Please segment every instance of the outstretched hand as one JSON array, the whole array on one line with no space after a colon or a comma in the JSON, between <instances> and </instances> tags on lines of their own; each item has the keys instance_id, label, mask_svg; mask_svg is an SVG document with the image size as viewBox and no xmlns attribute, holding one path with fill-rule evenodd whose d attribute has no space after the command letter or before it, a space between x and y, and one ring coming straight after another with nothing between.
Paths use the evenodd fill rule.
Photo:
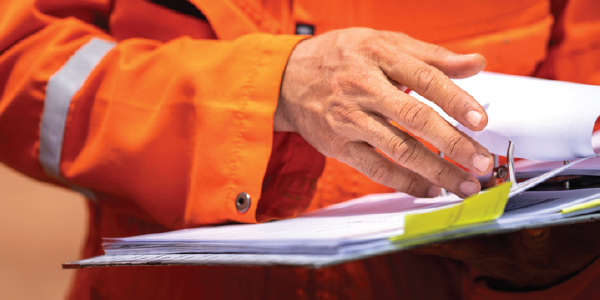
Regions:
<instances>
[{"instance_id":1,"label":"outstretched hand","mask_svg":"<svg viewBox=\"0 0 600 300\"><path fill-rule=\"evenodd\" d=\"M487 114L475 99L452 82L449 78L462 78L472 76L484 69L485 59L479 54L457 55L441 47L419 41L404 34L361 28L352 28L329 32L306 40L298 44L291 54L282 80L281 93L274 119L274 131L293 131L298 133L322 154L346 163L377 182L402 192L422 197L438 196L441 186L464 198L480 191L480 184L474 176L443 159L429 150L408 132L423 139L475 174L487 174L492 168L491 154L484 147L448 123L431 108L403 92L407 88L412 89L438 105L449 115L468 128L477 131L481 130L487 125ZM393 126L390 121L396 122L402 129ZM380 150L385 156L375 150Z\"/></svg>"}]
</instances>

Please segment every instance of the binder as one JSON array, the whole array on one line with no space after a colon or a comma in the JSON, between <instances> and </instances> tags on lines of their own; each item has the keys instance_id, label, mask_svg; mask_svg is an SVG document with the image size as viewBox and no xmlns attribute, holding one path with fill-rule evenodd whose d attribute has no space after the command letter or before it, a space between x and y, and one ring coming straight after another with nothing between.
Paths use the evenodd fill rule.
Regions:
<instances>
[{"instance_id":1,"label":"binder","mask_svg":"<svg viewBox=\"0 0 600 300\"><path fill-rule=\"evenodd\" d=\"M507 233L527 229L531 229L544 227L561 226L587 222L600 221L600 213L592 213L566 219L554 220L496 230L492 232L478 231L466 233L455 233L451 235L422 237L405 243L397 243L360 253L333 255L272 254L237 253L216 253L141 255L105 255L69 262L62 264L63 269L75 269L95 267L151 266L175 266L179 265L190 266L216 265L227 266L287 266L313 268L321 268L376 256L388 254L434 243L441 243L463 238Z\"/></svg>"},{"instance_id":2,"label":"binder","mask_svg":"<svg viewBox=\"0 0 600 300\"><path fill-rule=\"evenodd\" d=\"M288 253L284 251L258 251L248 252L247 249L237 253L227 249L222 253L210 249L215 246L207 245L208 250L201 250L197 253L191 253L187 248L180 253L143 253L148 249L147 245L140 245L140 251L127 248L130 253L126 254L115 253L63 264L64 269L93 267L124 266L216 265L271 266L296 266L318 268L414 248L434 243L440 243L463 238L506 233L526 229L554 226L558 226L600 220L600 200L600 188L573 190L564 189L564 183L557 183L562 189L562 194L578 193L574 198L556 207L571 208L575 206L575 210L559 214L542 214L527 222L518 222L498 223L499 219L447 228L440 231L427 232L408 238L394 240L398 232L382 236L378 239L358 241L343 251L323 253L319 253L309 249ZM517 178L514 173L514 146L508 150L508 162L506 166L496 166L496 169L505 168L510 169L504 178L511 187L507 192L517 205L521 202L518 198L527 189L557 175L575 165L587 160L586 158L574 161L536 177L513 185L510 181ZM501 208L505 212L519 210L511 207L511 202ZM592 202L596 203L588 207L576 208L576 206ZM442 209L432 208L433 213L441 211L447 206L441 205ZM239 245L244 245L247 241L240 240ZM339 210L349 209L347 205ZM335 214L337 210L329 208ZM276 225L279 221L270 223ZM224 225L223 228L233 225ZM291 248L298 249L297 245ZM422 207L415 210L420 211Z\"/></svg>"}]
</instances>

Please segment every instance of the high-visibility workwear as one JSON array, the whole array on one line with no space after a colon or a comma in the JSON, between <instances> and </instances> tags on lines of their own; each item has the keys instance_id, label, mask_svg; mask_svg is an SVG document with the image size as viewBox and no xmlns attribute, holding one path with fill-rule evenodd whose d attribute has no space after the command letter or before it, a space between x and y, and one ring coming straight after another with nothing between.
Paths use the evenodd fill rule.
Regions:
<instances>
[{"instance_id":1,"label":"high-visibility workwear","mask_svg":"<svg viewBox=\"0 0 600 300\"><path fill-rule=\"evenodd\" d=\"M273 133L273 116L278 98L281 78L291 51L305 37L294 33L318 34L334 29L359 26L403 32L423 41L439 44L459 53L482 53L489 62L486 70L519 75L531 75L600 85L600 5L594 0L555 1L539 0L480 1L472 0L443 1L435 0L411 1L371 0L331 1L219 0L30 0L0 2L0 162L29 176L78 191L89 199L89 232L83 257L102 255L101 237L121 237L204 225L237 222L252 223L293 216L300 212L370 193L391 191L339 162L325 158L295 133ZM490 290L474 271L457 261L402 252L323 269L215 267L141 267L85 269L78 272L70 299L327 299L462 298L487 299L509 295ZM600 265L596 262L564 283L546 290L510 296L529 298L596 295L600 286ZM240 194L248 196L242 210L237 199Z\"/></svg>"}]
</instances>

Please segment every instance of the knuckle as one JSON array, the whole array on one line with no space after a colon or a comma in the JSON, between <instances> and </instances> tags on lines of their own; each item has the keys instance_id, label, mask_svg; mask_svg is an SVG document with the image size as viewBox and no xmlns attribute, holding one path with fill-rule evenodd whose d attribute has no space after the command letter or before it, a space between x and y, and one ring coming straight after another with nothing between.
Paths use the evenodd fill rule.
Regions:
<instances>
[{"instance_id":1,"label":"knuckle","mask_svg":"<svg viewBox=\"0 0 600 300\"><path fill-rule=\"evenodd\" d=\"M449 109L453 110L460 107L461 98L460 95L456 94L452 94L445 102L446 107L451 108Z\"/></svg>"},{"instance_id":2,"label":"knuckle","mask_svg":"<svg viewBox=\"0 0 600 300\"><path fill-rule=\"evenodd\" d=\"M338 79L338 84L339 84L344 95L358 95L371 94L371 88L373 81L372 76L366 72L361 72L355 71L353 72L348 72L342 76L344 77Z\"/></svg>"},{"instance_id":3,"label":"knuckle","mask_svg":"<svg viewBox=\"0 0 600 300\"><path fill-rule=\"evenodd\" d=\"M425 105L421 103L415 104L405 104L400 107L398 112L398 116L405 122L406 127L410 128L412 132L416 131L420 132L427 128L431 121L431 116Z\"/></svg>"},{"instance_id":4,"label":"knuckle","mask_svg":"<svg viewBox=\"0 0 600 300\"><path fill-rule=\"evenodd\" d=\"M330 106L328 110L330 115L332 119L335 123L357 123L361 119L359 115L356 110L346 105L339 104L335 104Z\"/></svg>"},{"instance_id":5,"label":"knuckle","mask_svg":"<svg viewBox=\"0 0 600 300\"><path fill-rule=\"evenodd\" d=\"M372 57L375 56L381 52L383 48L383 40L377 36L373 36L365 41L359 48L361 53L368 57Z\"/></svg>"},{"instance_id":6,"label":"knuckle","mask_svg":"<svg viewBox=\"0 0 600 300\"><path fill-rule=\"evenodd\" d=\"M464 153L463 148L461 146L464 141L464 137L461 135L453 135L444 140L446 141L444 147L445 151L444 152L451 157L456 157L461 154Z\"/></svg>"},{"instance_id":7,"label":"knuckle","mask_svg":"<svg viewBox=\"0 0 600 300\"><path fill-rule=\"evenodd\" d=\"M373 164L367 167L366 170L365 175L370 178L374 181L379 183L383 183L387 182L390 171L388 167L388 163L380 161Z\"/></svg>"},{"instance_id":8,"label":"knuckle","mask_svg":"<svg viewBox=\"0 0 600 300\"><path fill-rule=\"evenodd\" d=\"M379 31L368 27L350 27L352 28L347 28L339 30L339 31L347 33L350 37L361 36L370 36L377 35Z\"/></svg>"},{"instance_id":9,"label":"knuckle","mask_svg":"<svg viewBox=\"0 0 600 300\"><path fill-rule=\"evenodd\" d=\"M381 63L390 59L390 46L387 40L380 35L376 35L366 40L360 45L358 49L358 53L362 56L368 61L376 65L381 65Z\"/></svg>"},{"instance_id":10,"label":"knuckle","mask_svg":"<svg viewBox=\"0 0 600 300\"><path fill-rule=\"evenodd\" d=\"M352 47L345 47L339 46L341 47L337 47L337 57L339 60L348 62L349 61L356 61L359 53L357 53L356 48Z\"/></svg>"},{"instance_id":11,"label":"knuckle","mask_svg":"<svg viewBox=\"0 0 600 300\"><path fill-rule=\"evenodd\" d=\"M411 195L415 194L416 190L417 182L414 176L408 176L403 180L402 181L402 185L400 189L400 191L404 192Z\"/></svg>"},{"instance_id":12,"label":"knuckle","mask_svg":"<svg viewBox=\"0 0 600 300\"><path fill-rule=\"evenodd\" d=\"M445 96L443 104L443 109L450 114L455 115L462 115L466 109L470 108L468 97L460 91L452 92Z\"/></svg>"},{"instance_id":13,"label":"knuckle","mask_svg":"<svg viewBox=\"0 0 600 300\"><path fill-rule=\"evenodd\" d=\"M398 39L403 40L409 40L413 38L409 36L409 35L402 32L389 32L392 34Z\"/></svg>"},{"instance_id":14,"label":"knuckle","mask_svg":"<svg viewBox=\"0 0 600 300\"><path fill-rule=\"evenodd\" d=\"M401 165L410 165L419 157L420 153L420 149L414 142L412 138L401 140L394 139L391 143L390 147L392 156L393 159Z\"/></svg>"},{"instance_id":15,"label":"knuckle","mask_svg":"<svg viewBox=\"0 0 600 300\"><path fill-rule=\"evenodd\" d=\"M449 174L448 166L444 165L438 172L438 173L436 176L436 182L440 183L445 181L446 178L448 178L448 172Z\"/></svg>"},{"instance_id":16,"label":"knuckle","mask_svg":"<svg viewBox=\"0 0 600 300\"><path fill-rule=\"evenodd\" d=\"M353 132L359 125L365 123L365 115L357 108L351 105L343 103L337 103L327 106L327 112L328 112L326 116L327 126L334 132L338 133Z\"/></svg>"},{"instance_id":17,"label":"knuckle","mask_svg":"<svg viewBox=\"0 0 600 300\"><path fill-rule=\"evenodd\" d=\"M413 80L419 92L426 93L431 87L437 73L435 69L429 65L425 65L417 68L413 73Z\"/></svg>"}]
</instances>

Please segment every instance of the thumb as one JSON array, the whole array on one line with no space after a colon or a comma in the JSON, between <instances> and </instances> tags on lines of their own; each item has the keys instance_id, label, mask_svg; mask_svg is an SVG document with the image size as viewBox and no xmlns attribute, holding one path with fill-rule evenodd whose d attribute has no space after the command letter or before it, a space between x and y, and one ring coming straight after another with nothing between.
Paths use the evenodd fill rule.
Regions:
<instances>
[{"instance_id":1,"label":"thumb","mask_svg":"<svg viewBox=\"0 0 600 300\"><path fill-rule=\"evenodd\" d=\"M469 54L465 55L455 54L447 56L440 60L432 62L431 64L445 73L448 77L456 79L465 78L475 75L484 70L486 63L486 59L481 55L476 53L474 54Z\"/></svg>"}]
</instances>

